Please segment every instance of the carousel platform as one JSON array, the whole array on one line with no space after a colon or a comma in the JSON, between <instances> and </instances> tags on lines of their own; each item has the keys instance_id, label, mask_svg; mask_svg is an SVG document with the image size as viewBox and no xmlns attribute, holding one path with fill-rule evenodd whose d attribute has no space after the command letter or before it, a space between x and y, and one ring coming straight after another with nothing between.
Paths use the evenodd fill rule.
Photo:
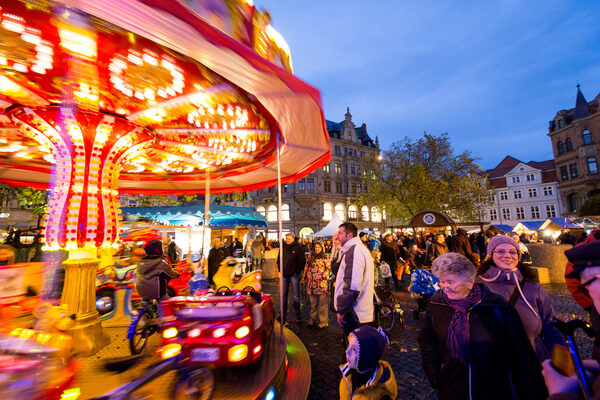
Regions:
<instances>
[{"instance_id":1,"label":"carousel platform","mask_svg":"<svg viewBox=\"0 0 600 400\"><path fill-rule=\"evenodd\" d=\"M212 399L306 399L310 387L311 367L307 350L298 337L288 329L284 329L284 337L281 341L279 324L275 321L275 328L261 360L253 365L244 367L215 369L215 387ZM80 391L80 399L88 399L98 397L117 387L138 377L151 365L159 360L156 351L160 345L161 339L158 334L151 336L144 354L152 355L131 369L119 374L106 371L103 367L106 360L129 356L129 345L126 337L127 327L111 327L104 330L111 337L111 343L93 356L81 359L81 366L75 385ZM146 399L170 399L172 390L176 377L175 372L169 372L136 391L138 397Z\"/></svg>"}]
</instances>

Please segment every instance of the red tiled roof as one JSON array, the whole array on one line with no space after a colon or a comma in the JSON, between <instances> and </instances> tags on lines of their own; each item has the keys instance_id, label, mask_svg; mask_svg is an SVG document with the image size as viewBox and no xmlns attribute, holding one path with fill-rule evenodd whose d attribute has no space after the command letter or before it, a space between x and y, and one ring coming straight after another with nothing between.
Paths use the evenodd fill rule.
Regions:
<instances>
[{"instance_id":1,"label":"red tiled roof","mask_svg":"<svg viewBox=\"0 0 600 400\"><path fill-rule=\"evenodd\" d=\"M491 185L496 188L506 187L504 176L522 161L510 156L506 156L495 168L484 171L484 173L488 175L488 180ZM557 180L555 163L553 159L539 162L535 161L530 161L525 164L531 167L542 171L542 182L551 182Z\"/></svg>"}]
</instances>

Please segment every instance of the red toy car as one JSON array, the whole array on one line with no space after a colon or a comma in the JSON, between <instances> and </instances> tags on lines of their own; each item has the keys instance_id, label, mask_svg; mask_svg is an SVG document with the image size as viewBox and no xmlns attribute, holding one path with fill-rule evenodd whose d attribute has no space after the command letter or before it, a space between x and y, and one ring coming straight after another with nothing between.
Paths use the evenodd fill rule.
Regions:
<instances>
[{"instance_id":1,"label":"red toy car","mask_svg":"<svg viewBox=\"0 0 600 400\"><path fill-rule=\"evenodd\" d=\"M273 329L273 301L270 295L252 291L226 291L213 294L207 290L203 296L187 297L176 297L165 301L160 304L162 311L162 328L163 344L178 343L182 345L184 356L189 358L192 363L201 363L210 364L216 367L227 367L252 364L260 359ZM187 330L191 323L195 325L193 329Z\"/></svg>"}]
</instances>

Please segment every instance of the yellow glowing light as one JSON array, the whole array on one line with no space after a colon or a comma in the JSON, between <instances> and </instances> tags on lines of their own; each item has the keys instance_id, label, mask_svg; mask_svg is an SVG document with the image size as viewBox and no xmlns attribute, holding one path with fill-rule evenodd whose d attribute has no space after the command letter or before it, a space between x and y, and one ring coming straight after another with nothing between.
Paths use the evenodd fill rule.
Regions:
<instances>
[{"instance_id":1,"label":"yellow glowing light","mask_svg":"<svg viewBox=\"0 0 600 400\"><path fill-rule=\"evenodd\" d=\"M248 349L247 345L241 344L242 345L237 345L230 348L228 352L228 357L230 362L235 362L240 361L247 357L248 353Z\"/></svg>"},{"instance_id":2,"label":"yellow glowing light","mask_svg":"<svg viewBox=\"0 0 600 400\"><path fill-rule=\"evenodd\" d=\"M66 389L62 394L60 400L75 400L79 398L81 394L80 388L73 388L69 389Z\"/></svg>"},{"instance_id":3,"label":"yellow glowing light","mask_svg":"<svg viewBox=\"0 0 600 400\"><path fill-rule=\"evenodd\" d=\"M178 335L178 331L177 328L173 327L171 327L166 329L165 329L163 333L163 338L168 339L170 339L175 337Z\"/></svg>"},{"instance_id":4,"label":"yellow glowing light","mask_svg":"<svg viewBox=\"0 0 600 400\"><path fill-rule=\"evenodd\" d=\"M160 349L161 358L166 359L174 357L180 354L181 352L181 345L179 344L173 343L165 346Z\"/></svg>"},{"instance_id":5,"label":"yellow glowing light","mask_svg":"<svg viewBox=\"0 0 600 400\"><path fill-rule=\"evenodd\" d=\"M235 335L238 339L241 339L249 335L250 331L250 329L246 326L242 326L236 330Z\"/></svg>"},{"instance_id":6,"label":"yellow glowing light","mask_svg":"<svg viewBox=\"0 0 600 400\"><path fill-rule=\"evenodd\" d=\"M59 29L59 33L61 40L61 46L73 53L92 59L96 59L97 55L96 40L90 33L86 32L85 34L64 28Z\"/></svg>"}]
</instances>

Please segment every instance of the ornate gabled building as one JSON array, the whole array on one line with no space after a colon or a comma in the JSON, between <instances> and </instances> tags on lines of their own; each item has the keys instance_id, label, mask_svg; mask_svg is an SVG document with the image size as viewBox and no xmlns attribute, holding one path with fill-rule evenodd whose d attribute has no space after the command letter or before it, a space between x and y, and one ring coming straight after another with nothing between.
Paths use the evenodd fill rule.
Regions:
<instances>
[{"instance_id":1,"label":"ornate gabled building","mask_svg":"<svg viewBox=\"0 0 600 400\"><path fill-rule=\"evenodd\" d=\"M374 142L367 132L366 123L356 128L348 108L344 121L338 123L327 120L326 123L330 138L331 152L331 160L326 165L302 179L293 183L282 185L282 223L284 232L291 232L297 235L304 236L322 229L331 219L335 211L343 220L354 222L359 229L369 229L373 231L382 231L385 225L384 220L385 216L382 208L375 205L359 205L358 200L361 189L361 178L369 161L377 158L379 154L378 137ZM264 214L269 222L268 230L262 232L270 239L276 239L278 227L277 216L277 186L251 192L254 209Z\"/></svg>"},{"instance_id":2,"label":"ornate gabled building","mask_svg":"<svg viewBox=\"0 0 600 400\"><path fill-rule=\"evenodd\" d=\"M559 187L565 216L576 215L582 204L591 197L600 194L600 175L598 169L598 160L600 152L600 93L588 103L577 84L577 90L575 107L567 110L562 110L557 113L553 120L549 121L549 131L548 135L551 139L558 176Z\"/></svg>"},{"instance_id":3,"label":"ornate gabled building","mask_svg":"<svg viewBox=\"0 0 600 400\"><path fill-rule=\"evenodd\" d=\"M519 222L528 221L543 221L549 218L560 217L562 212L555 167L553 159L540 162L530 161L526 163L507 155L495 168L485 171L490 186L493 190L490 194L490 201L483 219L488 220L493 224L502 224L515 225Z\"/></svg>"}]
</instances>

